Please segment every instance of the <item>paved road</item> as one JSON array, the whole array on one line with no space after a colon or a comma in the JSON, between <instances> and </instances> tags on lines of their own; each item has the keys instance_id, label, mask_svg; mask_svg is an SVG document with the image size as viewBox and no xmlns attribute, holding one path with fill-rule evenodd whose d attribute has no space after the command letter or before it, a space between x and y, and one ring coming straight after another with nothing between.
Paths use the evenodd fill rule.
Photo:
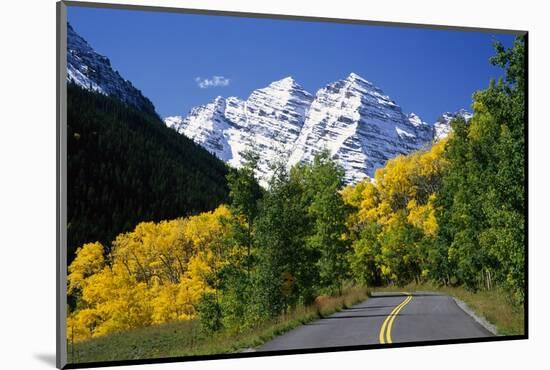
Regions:
<instances>
[{"instance_id":1,"label":"paved road","mask_svg":"<svg viewBox=\"0 0 550 370\"><path fill-rule=\"evenodd\" d=\"M450 296L436 293L415 293L408 295L393 293L377 293L365 301L350 308L302 326L278 337L260 347L257 351L271 351L293 349L315 348L374 344L437 340L487 337L493 335L462 310Z\"/></svg>"}]
</instances>

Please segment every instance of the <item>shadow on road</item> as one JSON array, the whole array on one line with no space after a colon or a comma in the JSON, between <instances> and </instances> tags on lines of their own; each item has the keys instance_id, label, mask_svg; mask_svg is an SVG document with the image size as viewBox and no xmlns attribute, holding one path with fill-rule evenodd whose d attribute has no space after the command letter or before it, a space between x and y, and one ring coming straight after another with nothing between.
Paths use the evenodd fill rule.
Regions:
<instances>
[{"instance_id":1,"label":"shadow on road","mask_svg":"<svg viewBox=\"0 0 550 370\"><path fill-rule=\"evenodd\" d=\"M345 311L359 311L371 309L375 309L386 308L395 307L395 305L379 305L375 306L358 306L345 309Z\"/></svg>"},{"instance_id":2,"label":"shadow on road","mask_svg":"<svg viewBox=\"0 0 550 370\"><path fill-rule=\"evenodd\" d=\"M406 296L402 293L391 294L387 294L381 293L383 294L372 293L374 294L369 297L369 299L383 298L402 297ZM435 296L443 296L446 294L434 293L412 293L410 294L414 297Z\"/></svg>"},{"instance_id":3,"label":"shadow on road","mask_svg":"<svg viewBox=\"0 0 550 370\"><path fill-rule=\"evenodd\" d=\"M324 319L341 319L356 318L360 318L379 317L388 317L388 314L376 314L374 315L350 315L332 316L322 318ZM409 315L403 314L398 315L401 316L407 316ZM341 313L345 313L345 311L341 311Z\"/></svg>"}]
</instances>

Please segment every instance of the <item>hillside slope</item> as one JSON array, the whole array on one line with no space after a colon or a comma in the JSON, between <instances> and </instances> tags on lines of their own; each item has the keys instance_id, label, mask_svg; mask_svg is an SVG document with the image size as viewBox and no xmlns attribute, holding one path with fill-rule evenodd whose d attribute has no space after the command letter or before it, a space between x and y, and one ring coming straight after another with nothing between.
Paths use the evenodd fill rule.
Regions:
<instances>
[{"instance_id":1,"label":"hillside slope","mask_svg":"<svg viewBox=\"0 0 550 370\"><path fill-rule=\"evenodd\" d=\"M100 241L106 245L119 233L129 230L141 221L171 219L212 209L227 200L228 192L225 176L228 171L227 166L204 149L187 138L166 127L154 113L147 113L100 93L85 90L70 82L68 86L68 139L68 254L70 263L77 247L86 242Z\"/></svg>"}]
</instances>

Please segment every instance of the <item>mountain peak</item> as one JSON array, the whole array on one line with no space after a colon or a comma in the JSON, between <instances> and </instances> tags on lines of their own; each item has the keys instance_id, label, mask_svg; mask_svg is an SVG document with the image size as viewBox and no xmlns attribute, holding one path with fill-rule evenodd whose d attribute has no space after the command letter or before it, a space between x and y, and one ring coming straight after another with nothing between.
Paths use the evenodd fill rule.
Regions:
<instances>
[{"instance_id":1,"label":"mountain peak","mask_svg":"<svg viewBox=\"0 0 550 370\"><path fill-rule=\"evenodd\" d=\"M275 87L281 89L294 89L298 87L301 88L299 84L295 81L293 77L289 76L285 77L285 78L275 81L270 84L270 87Z\"/></svg>"},{"instance_id":2,"label":"mountain peak","mask_svg":"<svg viewBox=\"0 0 550 370\"><path fill-rule=\"evenodd\" d=\"M353 72L351 72L346 78L347 81L354 82L358 82L365 83L371 85L371 83L362 77L357 74Z\"/></svg>"},{"instance_id":3,"label":"mountain peak","mask_svg":"<svg viewBox=\"0 0 550 370\"><path fill-rule=\"evenodd\" d=\"M367 80L359 75L353 72L352 72L344 79L335 83L343 86L348 89L355 89L361 91L365 93L379 95L384 98L390 101L389 97L385 96L384 92L378 87L371 82Z\"/></svg>"},{"instance_id":4,"label":"mountain peak","mask_svg":"<svg viewBox=\"0 0 550 370\"><path fill-rule=\"evenodd\" d=\"M423 125L427 125L427 123L422 121L418 115L413 112L411 112L408 116L409 121L413 126L418 127L422 126Z\"/></svg>"}]
</instances>

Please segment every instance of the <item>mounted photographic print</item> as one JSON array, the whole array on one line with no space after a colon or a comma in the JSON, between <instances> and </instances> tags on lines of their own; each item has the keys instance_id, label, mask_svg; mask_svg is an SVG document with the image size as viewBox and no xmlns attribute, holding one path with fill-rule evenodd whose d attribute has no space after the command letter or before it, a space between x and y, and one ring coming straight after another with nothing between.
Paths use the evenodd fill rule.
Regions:
<instances>
[{"instance_id":1,"label":"mounted photographic print","mask_svg":"<svg viewBox=\"0 0 550 370\"><path fill-rule=\"evenodd\" d=\"M58 368L70 368L381 348L503 340L527 338L527 69L527 32L321 18L74 2L58 2Z\"/></svg>"}]
</instances>

